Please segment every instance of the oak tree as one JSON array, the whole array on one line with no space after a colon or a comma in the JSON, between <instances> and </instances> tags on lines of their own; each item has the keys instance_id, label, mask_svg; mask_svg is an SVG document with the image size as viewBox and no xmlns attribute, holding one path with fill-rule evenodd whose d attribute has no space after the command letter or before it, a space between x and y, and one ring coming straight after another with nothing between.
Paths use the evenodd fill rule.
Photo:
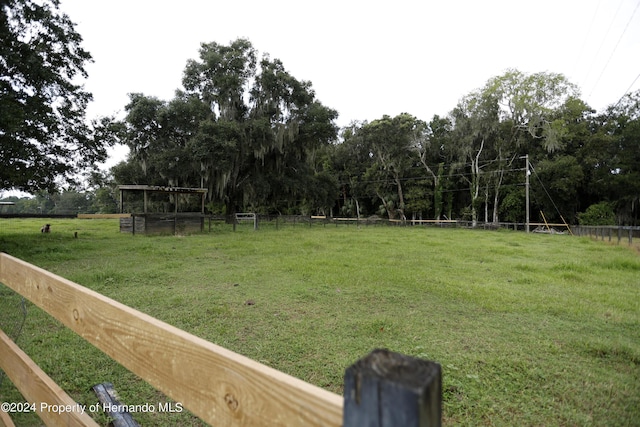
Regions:
<instances>
[{"instance_id":1,"label":"oak tree","mask_svg":"<svg viewBox=\"0 0 640 427\"><path fill-rule=\"evenodd\" d=\"M0 7L0 189L17 189L25 191L54 190L59 184L58 178L70 179L82 169L106 158L105 142L96 129L85 122L85 109L92 96L77 82L87 75L84 66L91 61L91 55L81 47L82 38L76 31L70 18L59 10L59 0L5 0ZM96 128L109 123L94 123Z\"/></svg>"}]
</instances>

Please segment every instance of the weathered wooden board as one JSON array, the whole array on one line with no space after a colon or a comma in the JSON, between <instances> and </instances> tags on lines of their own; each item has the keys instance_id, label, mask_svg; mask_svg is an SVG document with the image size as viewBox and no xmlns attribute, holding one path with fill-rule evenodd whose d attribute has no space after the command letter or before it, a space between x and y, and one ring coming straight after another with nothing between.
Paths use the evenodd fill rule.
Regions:
<instances>
[{"instance_id":1,"label":"weathered wooden board","mask_svg":"<svg viewBox=\"0 0 640 427\"><path fill-rule=\"evenodd\" d=\"M178 234L195 233L204 231L204 216L199 214L135 214L130 217L120 218L120 231L123 232L137 234ZM135 230L133 227L135 221Z\"/></svg>"},{"instance_id":2,"label":"weathered wooden board","mask_svg":"<svg viewBox=\"0 0 640 427\"><path fill-rule=\"evenodd\" d=\"M102 405L108 409L106 411L112 420L110 423L114 427L140 427L129 412L118 410L111 410L114 408L127 407L118 400L112 383L102 383L94 386L93 389Z\"/></svg>"},{"instance_id":3,"label":"weathered wooden board","mask_svg":"<svg viewBox=\"0 0 640 427\"><path fill-rule=\"evenodd\" d=\"M362 426L375 427L441 427L441 367L437 363L411 357L383 349L377 349L348 368L345 373L344 427L358 427Z\"/></svg>"},{"instance_id":4,"label":"weathered wooden board","mask_svg":"<svg viewBox=\"0 0 640 427\"><path fill-rule=\"evenodd\" d=\"M112 219L127 218L131 216L131 214L127 213L120 213L118 214L78 214L77 217L79 219Z\"/></svg>"}]
</instances>

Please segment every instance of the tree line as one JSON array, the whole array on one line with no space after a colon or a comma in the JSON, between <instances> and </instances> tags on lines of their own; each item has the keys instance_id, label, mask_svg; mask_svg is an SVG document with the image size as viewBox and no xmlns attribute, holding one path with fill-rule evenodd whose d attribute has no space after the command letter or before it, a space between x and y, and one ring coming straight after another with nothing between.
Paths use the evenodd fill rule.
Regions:
<instances>
[{"instance_id":1,"label":"tree line","mask_svg":"<svg viewBox=\"0 0 640 427\"><path fill-rule=\"evenodd\" d=\"M355 122L340 130L333 124L339 113L317 102L310 82L300 81L288 73L281 62L263 54L261 60L249 41L240 39L226 45L202 44L199 60L189 61L184 72L183 87L170 102L141 94L131 94L124 121L118 123L118 140L130 147L129 159L111 169L114 184L151 184L208 188L208 210L220 215L244 211L271 213L361 217L375 215L392 219L464 219L474 222L525 222L525 176L529 170L532 221L544 217L552 222L613 222L637 225L640 193L640 92L629 94L599 114L580 99L578 89L562 75L548 72L529 74L511 69L462 98L448 114L425 121L407 113L366 122Z\"/></svg>"},{"instance_id":2,"label":"tree line","mask_svg":"<svg viewBox=\"0 0 640 427\"><path fill-rule=\"evenodd\" d=\"M484 86L464 96L450 112L424 120L407 113L351 124L341 129L335 124L339 112L318 102L311 83L292 76L281 61L257 52L249 40L239 39L226 44L202 43L198 58L186 62L182 84L172 100L164 100L140 93L131 94L122 120L103 118L86 124L84 109L92 96L73 82L76 75L85 75L84 64L92 59L80 46L81 40L67 16L57 12L58 1L11 0L1 7L0 24L3 57L0 101L2 189L21 189L36 195L32 200L15 199L14 211L35 209L41 213L77 210L108 213L117 210L117 185L134 184L207 188L207 211L222 215L245 212L362 217L375 215L392 219L463 219L475 222L525 222L525 182L528 177L532 222L543 215L552 222L637 224L640 198L640 91L627 94L600 113L581 100L578 89L561 74L546 72L529 74L513 69L488 80ZM105 148L118 142L130 148L128 158L106 173L89 167L106 156Z\"/></svg>"}]
</instances>

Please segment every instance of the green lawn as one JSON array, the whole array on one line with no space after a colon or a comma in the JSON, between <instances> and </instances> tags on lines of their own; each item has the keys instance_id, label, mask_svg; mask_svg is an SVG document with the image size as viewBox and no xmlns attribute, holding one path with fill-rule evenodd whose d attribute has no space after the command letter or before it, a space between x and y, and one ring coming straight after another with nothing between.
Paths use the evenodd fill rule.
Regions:
<instances>
[{"instance_id":1,"label":"green lawn","mask_svg":"<svg viewBox=\"0 0 640 427\"><path fill-rule=\"evenodd\" d=\"M52 234L40 234L41 220L0 219L0 250L42 267L203 338L329 390L341 394L344 369L376 347L437 361L443 366L443 407L445 425L640 426L640 256L630 248L569 236L416 227L288 226L277 230L265 224L256 232L243 225L234 233L229 225L215 225L210 233L187 236L134 236L118 233L118 220L52 220ZM124 404L164 401L164 397L30 304L27 321L17 343L77 401L90 404L96 400L89 387L104 381L113 382ZM190 414L154 414L135 414L141 425L200 425ZM5 327L19 299L0 286L0 326ZM21 400L6 379L0 389L0 400ZM37 425L37 421L29 417L15 418L18 425Z\"/></svg>"}]
</instances>

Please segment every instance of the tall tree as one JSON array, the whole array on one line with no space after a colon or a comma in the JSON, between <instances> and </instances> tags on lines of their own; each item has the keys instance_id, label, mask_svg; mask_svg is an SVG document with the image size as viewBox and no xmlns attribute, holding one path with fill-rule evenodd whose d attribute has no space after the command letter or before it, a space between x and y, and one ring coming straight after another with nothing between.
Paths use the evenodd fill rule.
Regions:
<instances>
[{"instance_id":1,"label":"tall tree","mask_svg":"<svg viewBox=\"0 0 640 427\"><path fill-rule=\"evenodd\" d=\"M454 124L453 135L456 150L459 155L455 167L462 171L461 175L468 184L469 188L472 225L476 226L478 218L478 210L483 199L481 189L486 190L484 199L486 204L488 182L483 171L487 163L488 153L494 144L494 140L498 138L499 122L499 107L492 92L474 92L463 98L454 109L450 116Z\"/></svg>"},{"instance_id":2,"label":"tall tree","mask_svg":"<svg viewBox=\"0 0 640 427\"><path fill-rule=\"evenodd\" d=\"M364 182L364 175L371 162L370 150L358 131L364 124L353 121L349 126L345 127L342 132L342 142L335 147L331 161L332 169L337 176L340 187L340 198L339 211L341 215L360 219L364 213L362 204L366 199L366 182Z\"/></svg>"},{"instance_id":3,"label":"tall tree","mask_svg":"<svg viewBox=\"0 0 640 427\"><path fill-rule=\"evenodd\" d=\"M493 208L492 222L497 223L498 217L501 187L505 179L505 172L513 168L514 162L524 151L535 150L537 145L547 152L555 152L565 145L564 138L567 132L565 124L558 113L566 103L578 96L577 87L560 74L545 72L526 74L516 70L509 70L502 75L490 79L483 90L492 93L500 106L501 131L493 147L495 157L492 176Z\"/></svg>"},{"instance_id":4,"label":"tall tree","mask_svg":"<svg viewBox=\"0 0 640 427\"><path fill-rule=\"evenodd\" d=\"M482 92L491 93L500 106L500 120L508 124L507 133L503 138L507 147L515 146L519 147L533 139L538 142L546 151L553 152L563 146L564 127L562 121L557 118L557 112L568 100L577 98L579 93L577 87L561 74L545 72L526 74L517 70L509 70L502 75L489 79Z\"/></svg>"},{"instance_id":5,"label":"tall tree","mask_svg":"<svg viewBox=\"0 0 640 427\"><path fill-rule=\"evenodd\" d=\"M0 189L19 189L25 191L54 190L57 185L56 178L70 178L80 170L106 158L105 142L85 120L85 109L92 96L77 83L78 78L87 76L84 67L92 58L81 46L82 37L75 31L74 25L68 16L59 11L59 0L4 0L0 6Z\"/></svg>"},{"instance_id":6,"label":"tall tree","mask_svg":"<svg viewBox=\"0 0 640 427\"><path fill-rule=\"evenodd\" d=\"M125 123L121 132L122 140L130 149L130 158L141 167L145 183L176 186L200 186L199 169L193 165L194 155L191 150L192 140L198 136L201 121L207 118L208 110L199 100L178 91L175 98L169 102L141 94L130 94L130 103L124 108L127 112Z\"/></svg>"},{"instance_id":7,"label":"tall tree","mask_svg":"<svg viewBox=\"0 0 640 427\"><path fill-rule=\"evenodd\" d=\"M579 155L585 167L586 183L593 204L604 201L611 202L616 210L619 223L637 225L640 218L640 90L625 95L617 104L610 106L601 114L593 118L593 132L587 143L580 149Z\"/></svg>"},{"instance_id":8,"label":"tall tree","mask_svg":"<svg viewBox=\"0 0 640 427\"><path fill-rule=\"evenodd\" d=\"M386 115L365 125L359 130L369 150L372 159L372 163L366 173L367 180L371 183L370 187L380 200L390 219L406 219L406 198L404 188L404 183L408 178L412 178L413 168L420 161L414 148L416 140L422 139L427 125L410 114L402 113L392 118ZM425 203L419 203L415 206L425 206Z\"/></svg>"},{"instance_id":9,"label":"tall tree","mask_svg":"<svg viewBox=\"0 0 640 427\"><path fill-rule=\"evenodd\" d=\"M434 115L431 121L420 131L414 133L412 146L419 156L420 163L432 180L433 186L433 193L434 219L440 219L443 211L443 192L444 188L442 180L443 176L444 162L452 162L451 153L451 145L450 141L452 124L449 118Z\"/></svg>"},{"instance_id":10,"label":"tall tree","mask_svg":"<svg viewBox=\"0 0 640 427\"><path fill-rule=\"evenodd\" d=\"M214 194L223 200L228 214L233 214L239 207L251 205L264 205L267 201L304 198L308 195L305 189L306 179L313 171L307 159L309 152L334 140L337 134L335 123L337 112L324 106L316 100L310 82L297 80L284 67L281 61L271 59L265 54L259 62L257 52L248 40L238 39L227 46L216 43L202 44L200 51L200 60L190 60L185 70L183 82L187 95L197 97L210 109L209 117L201 122L202 130L192 149L201 167L205 181Z\"/></svg>"},{"instance_id":11,"label":"tall tree","mask_svg":"<svg viewBox=\"0 0 640 427\"><path fill-rule=\"evenodd\" d=\"M470 185L472 202L472 216L477 217L477 210L484 198L485 214L485 221L489 220L488 210L490 203L493 207L492 221L497 223L500 200L500 191L505 178L505 172L511 169L515 161L520 155L540 147L548 153L563 148L566 129L564 121L558 117L558 110L570 100L576 98L578 94L577 88L562 75L553 73L542 73L526 74L516 70L510 70L502 75L490 79L483 88L470 94L462 100L453 112L458 134L459 151L471 168L468 181ZM483 157L487 167L481 170L480 163Z\"/></svg>"},{"instance_id":12,"label":"tall tree","mask_svg":"<svg viewBox=\"0 0 640 427\"><path fill-rule=\"evenodd\" d=\"M547 219L554 222L575 220L578 209L578 193L584 176L583 171L575 157L571 156L555 156L550 159L541 160L535 168L532 181L531 192L536 206L542 209Z\"/></svg>"}]
</instances>

